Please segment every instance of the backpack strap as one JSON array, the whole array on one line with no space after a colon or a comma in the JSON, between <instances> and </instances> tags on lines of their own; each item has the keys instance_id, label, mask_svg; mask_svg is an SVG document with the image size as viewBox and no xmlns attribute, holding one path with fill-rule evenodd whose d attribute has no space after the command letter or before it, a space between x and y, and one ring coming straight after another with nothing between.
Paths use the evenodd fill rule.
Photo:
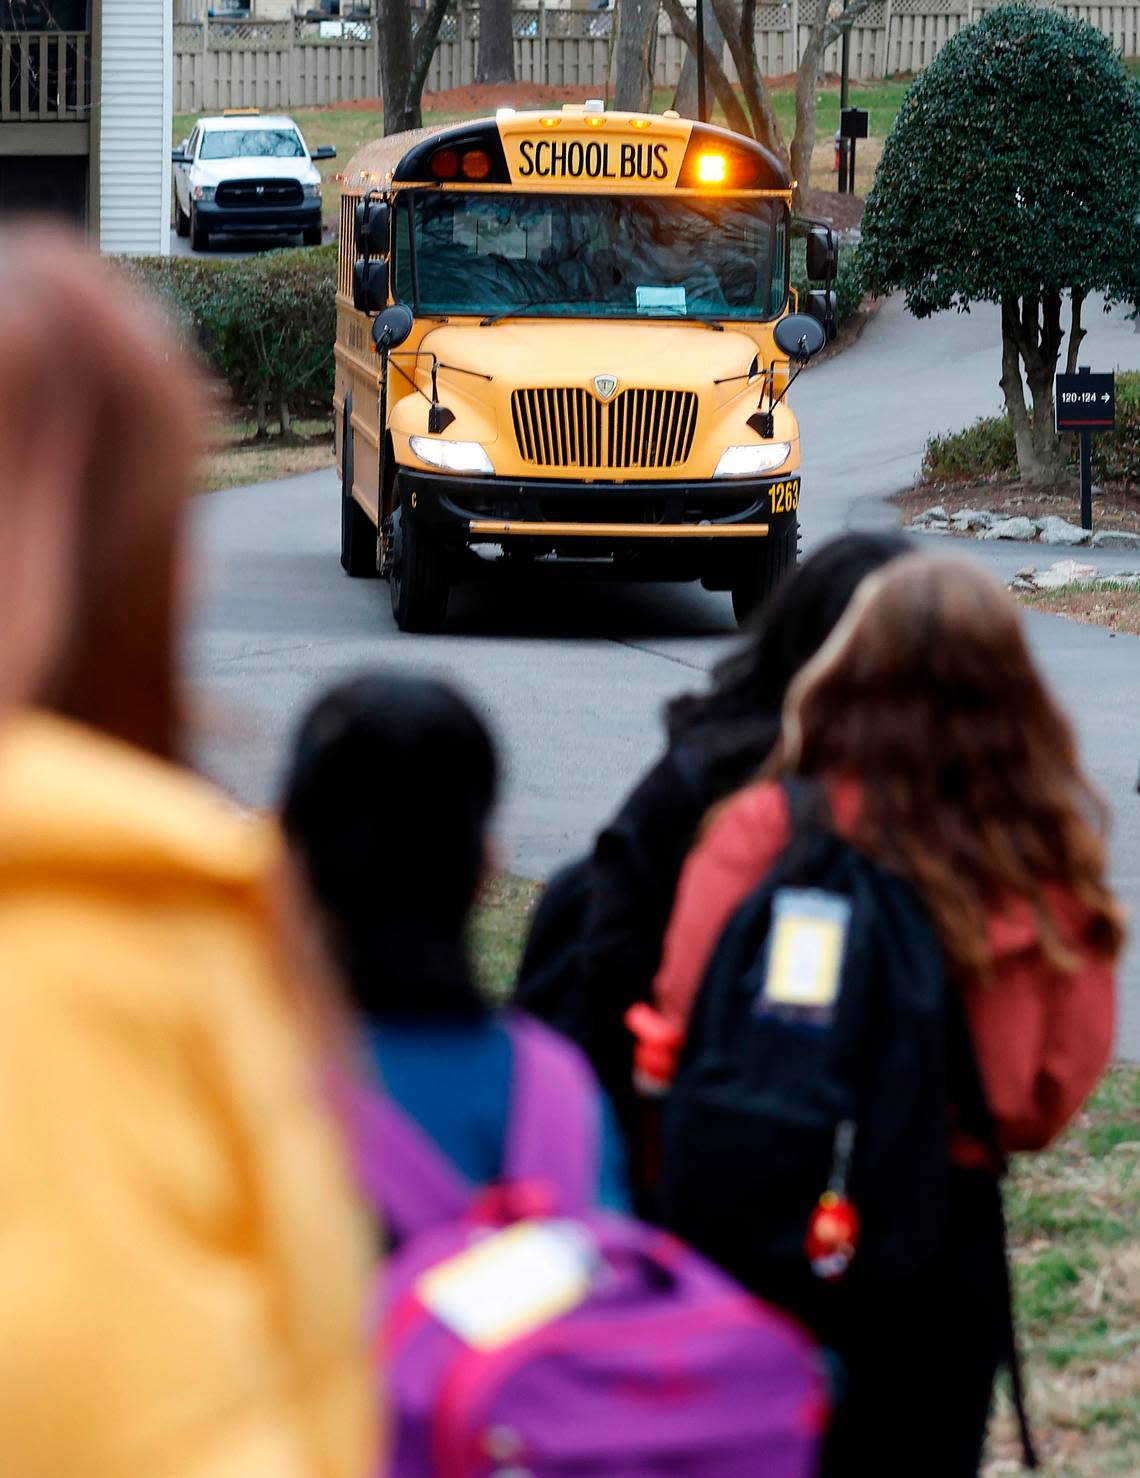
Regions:
<instances>
[{"instance_id":1,"label":"backpack strap","mask_svg":"<svg viewBox=\"0 0 1140 1478\"><path fill-rule=\"evenodd\" d=\"M585 1057L570 1043L518 1012L504 1018L513 1048L513 1075L501 1180L507 1183L541 1182L554 1196L554 1209L563 1214L575 1214L589 1209L595 1201L601 1161L601 1133L599 1092Z\"/></svg>"},{"instance_id":2,"label":"backpack strap","mask_svg":"<svg viewBox=\"0 0 1140 1478\"><path fill-rule=\"evenodd\" d=\"M387 1229L399 1242L429 1226L461 1217L472 1203L476 1189L417 1123L392 1098L380 1091L354 1083L340 1085L339 1092L348 1112L354 1164L359 1185L369 1203L382 1214Z\"/></svg>"}]
</instances>

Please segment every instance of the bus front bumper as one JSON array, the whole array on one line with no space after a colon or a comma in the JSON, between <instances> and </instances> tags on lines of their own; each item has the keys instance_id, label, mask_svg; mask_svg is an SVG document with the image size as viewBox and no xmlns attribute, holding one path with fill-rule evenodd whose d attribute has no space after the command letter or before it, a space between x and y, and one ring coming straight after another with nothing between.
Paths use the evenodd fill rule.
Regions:
<instances>
[{"instance_id":1,"label":"bus front bumper","mask_svg":"<svg viewBox=\"0 0 1140 1478\"><path fill-rule=\"evenodd\" d=\"M714 541L744 546L769 537L795 517L800 481L798 472L783 478L613 483L456 476L399 468L398 487L404 515L431 526L437 536L456 545L525 540L573 554L626 550L651 541L699 546Z\"/></svg>"}]
</instances>

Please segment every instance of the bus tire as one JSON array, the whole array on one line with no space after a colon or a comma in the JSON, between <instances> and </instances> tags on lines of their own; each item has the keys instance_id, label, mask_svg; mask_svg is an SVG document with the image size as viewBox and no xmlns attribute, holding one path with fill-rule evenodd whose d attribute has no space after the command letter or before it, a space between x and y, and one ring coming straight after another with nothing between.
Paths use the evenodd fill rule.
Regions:
<instances>
[{"instance_id":1,"label":"bus tire","mask_svg":"<svg viewBox=\"0 0 1140 1478\"><path fill-rule=\"evenodd\" d=\"M731 585L732 607L738 625L745 625L754 611L764 604L788 572L795 566L798 555L798 519L792 518L774 539L764 539L760 553Z\"/></svg>"},{"instance_id":2,"label":"bus tire","mask_svg":"<svg viewBox=\"0 0 1140 1478\"><path fill-rule=\"evenodd\" d=\"M199 225L197 214L192 205L190 217L190 233L192 250L204 252L209 250L210 235L208 231Z\"/></svg>"},{"instance_id":3,"label":"bus tire","mask_svg":"<svg viewBox=\"0 0 1140 1478\"><path fill-rule=\"evenodd\" d=\"M393 517L392 567L389 581L393 615L399 630L409 632L433 632L439 630L446 617L450 585L445 551L427 529L413 520L403 521L401 508L397 508Z\"/></svg>"},{"instance_id":4,"label":"bus tire","mask_svg":"<svg viewBox=\"0 0 1140 1478\"><path fill-rule=\"evenodd\" d=\"M348 414L346 409L342 446L341 513L341 565L345 572L352 578L376 578L378 574L376 553L377 541L376 528L352 495L354 461L352 432L348 425Z\"/></svg>"}]
</instances>

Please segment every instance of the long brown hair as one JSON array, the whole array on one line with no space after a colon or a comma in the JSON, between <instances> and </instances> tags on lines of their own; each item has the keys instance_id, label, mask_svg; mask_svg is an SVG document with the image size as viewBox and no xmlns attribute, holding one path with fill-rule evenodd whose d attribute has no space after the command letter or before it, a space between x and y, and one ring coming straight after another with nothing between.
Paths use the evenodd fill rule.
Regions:
<instances>
[{"instance_id":1,"label":"long brown hair","mask_svg":"<svg viewBox=\"0 0 1140 1478\"><path fill-rule=\"evenodd\" d=\"M1082 942L1099 954L1115 956L1123 940L1122 913L1105 883L1105 807L1079 768L1072 729L1042 681L1027 649L1016 604L1005 590L972 563L911 555L865 580L832 637L792 684L784 710L781 737L767 772L855 778L862 790L854 841L863 850L912 881L927 903L953 969L962 977L984 977L991 971L987 922L991 911L1014 898L1026 899L1038 912L1043 946L1052 964L1070 970L1077 963L1049 914L1043 890L1051 882L1066 887L1089 912Z\"/></svg>"},{"instance_id":2,"label":"long brown hair","mask_svg":"<svg viewBox=\"0 0 1140 1478\"><path fill-rule=\"evenodd\" d=\"M0 233L0 404L20 408L0 422L0 510L49 489L66 506L69 552L58 595L67 615L62 636L33 700L166 758L177 750L180 720L175 673L181 530L200 440L202 384L169 326L117 270L68 233L43 223L28 223Z\"/></svg>"}]
</instances>

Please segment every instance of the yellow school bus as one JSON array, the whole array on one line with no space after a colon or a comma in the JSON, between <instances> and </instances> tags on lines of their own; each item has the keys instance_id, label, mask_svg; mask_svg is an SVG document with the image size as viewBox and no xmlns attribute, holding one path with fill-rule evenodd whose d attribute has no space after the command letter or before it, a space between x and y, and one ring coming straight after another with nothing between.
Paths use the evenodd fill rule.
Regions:
<instances>
[{"instance_id":1,"label":"yellow school bus","mask_svg":"<svg viewBox=\"0 0 1140 1478\"><path fill-rule=\"evenodd\" d=\"M500 110L494 118L418 135L393 162L390 140L364 147L344 173L337 306L336 405L343 567L350 575L389 577L395 620L403 630L436 630L445 618L450 588L499 559L520 567L568 561L630 579L693 580L729 592L742 620L797 558L800 491L798 425L784 397L789 381L833 331L835 240L825 228L808 232L808 271L826 284L799 312L789 314L790 178L779 159L750 139L677 116L606 112L599 102L542 111Z\"/></svg>"}]
</instances>

